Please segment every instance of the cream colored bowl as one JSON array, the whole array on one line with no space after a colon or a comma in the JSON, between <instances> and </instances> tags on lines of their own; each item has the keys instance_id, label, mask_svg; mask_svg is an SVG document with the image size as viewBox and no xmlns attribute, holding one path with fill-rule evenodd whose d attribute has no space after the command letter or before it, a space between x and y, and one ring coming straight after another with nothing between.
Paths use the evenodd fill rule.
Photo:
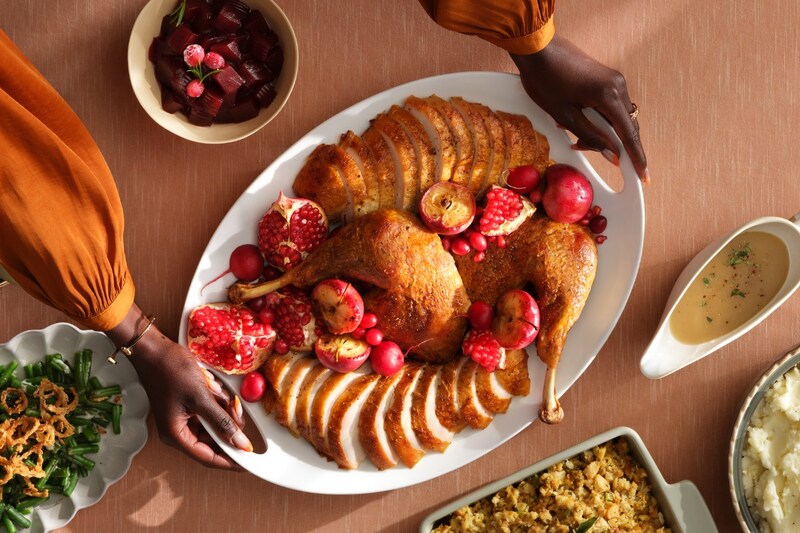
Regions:
<instances>
[{"instance_id":1,"label":"cream colored bowl","mask_svg":"<svg viewBox=\"0 0 800 533\"><path fill-rule=\"evenodd\" d=\"M730 492L738 520L743 531L754 533L758 533L759 529L748 508L745 497L742 476L742 455L746 434L752 415L758 407L763 397L776 381L788 371L800 364L800 348L797 348L782 358L766 371L754 386L743 403L735 423L729 449L728 465Z\"/></svg>"},{"instance_id":2,"label":"cream colored bowl","mask_svg":"<svg viewBox=\"0 0 800 533\"><path fill-rule=\"evenodd\" d=\"M763 217L749 222L710 244L693 258L678 277L669 296L657 331L642 357L640 363L640 369L645 376L652 379L662 378L712 353L743 335L757 325L782 304L800 285L800 213L790 220L777 217ZM670 319L679 301L695 279L711 260L715 256L732 241L746 231L757 231L773 234L784 242L789 254L789 269L784 283L770 302L755 315L743 324L729 333L700 344L686 344L676 339L671 332Z\"/></svg>"},{"instance_id":3,"label":"cream colored bowl","mask_svg":"<svg viewBox=\"0 0 800 533\"><path fill-rule=\"evenodd\" d=\"M208 144L221 144L240 140L258 131L271 121L285 105L293 89L296 80L299 62L297 41L292 26L283 11L271 0L245 0L252 9L257 9L262 13L270 27L277 35L284 54L284 64L275 86L276 96L272 103L254 118L245 122L228 124L214 124L208 127L197 126L190 123L185 115L178 112L171 114L163 110L161 104L161 90L156 80L154 66L147 56L152 40L160 33L161 20L175 9L179 0L151 0L143 8L134 24L128 46L128 69L133 90L142 107L155 122L172 133L188 140Z\"/></svg>"}]
</instances>

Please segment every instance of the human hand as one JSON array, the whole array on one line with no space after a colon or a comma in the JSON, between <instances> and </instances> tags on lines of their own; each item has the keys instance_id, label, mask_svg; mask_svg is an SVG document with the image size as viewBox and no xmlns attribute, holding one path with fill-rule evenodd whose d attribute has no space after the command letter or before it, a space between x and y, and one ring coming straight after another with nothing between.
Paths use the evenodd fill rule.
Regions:
<instances>
[{"instance_id":1,"label":"human hand","mask_svg":"<svg viewBox=\"0 0 800 533\"><path fill-rule=\"evenodd\" d=\"M241 450L249 452L253 450L252 444L241 429L244 425L241 403L236 395L232 398L215 379L211 373L199 367L196 360L188 350L169 339L153 326L136 345L131 360L147 393L160 437L164 442L177 448L204 465L217 468L236 470L242 469L224 453L200 424L199 417L207 421L216 431L219 436ZM141 312L135 304L122 324L106 334L118 345L123 345L142 328L134 325L141 322Z\"/></svg>"},{"instance_id":2,"label":"human hand","mask_svg":"<svg viewBox=\"0 0 800 533\"><path fill-rule=\"evenodd\" d=\"M579 138L573 149L586 149L599 151L614 164L618 164L619 153L615 144L604 132L592 124L583 113L581 109L588 107L595 109L608 120L619 137L638 175L645 183L649 182L646 157L640 140L638 122L632 115L635 109L629 97L625 79L622 74L598 62L586 54L569 41L556 35L544 49L532 55L510 55L519 69L523 86L533 101L553 117L560 126L570 131Z\"/></svg>"}]
</instances>

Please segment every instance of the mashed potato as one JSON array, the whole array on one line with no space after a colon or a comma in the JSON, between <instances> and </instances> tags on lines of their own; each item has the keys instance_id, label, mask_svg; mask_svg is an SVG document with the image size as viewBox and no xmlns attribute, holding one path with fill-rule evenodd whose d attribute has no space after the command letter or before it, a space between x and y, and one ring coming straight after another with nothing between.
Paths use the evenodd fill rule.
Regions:
<instances>
[{"instance_id":1,"label":"mashed potato","mask_svg":"<svg viewBox=\"0 0 800 533\"><path fill-rule=\"evenodd\" d=\"M752 416L743 448L742 467L745 496L752 515L757 522L761 531L767 533L795 532L800 531L800 370L795 367L779 378L767 392Z\"/></svg>"},{"instance_id":2,"label":"mashed potato","mask_svg":"<svg viewBox=\"0 0 800 533\"><path fill-rule=\"evenodd\" d=\"M630 453L628 441L623 438L617 438L550 467L546 472L529 477L490 496L462 508L437 523L434 533L477 532L528 532L569 533L575 531L593 533L626 531L648 533L669 533L670 529L665 526L663 515L647 481L647 473Z\"/></svg>"}]
</instances>

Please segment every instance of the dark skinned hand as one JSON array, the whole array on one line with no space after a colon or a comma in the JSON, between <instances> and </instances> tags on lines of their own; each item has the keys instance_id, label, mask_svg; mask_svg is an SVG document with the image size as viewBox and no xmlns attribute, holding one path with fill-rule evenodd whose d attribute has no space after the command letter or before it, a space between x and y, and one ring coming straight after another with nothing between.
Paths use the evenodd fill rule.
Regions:
<instances>
[{"instance_id":1,"label":"dark skinned hand","mask_svg":"<svg viewBox=\"0 0 800 533\"><path fill-rule=\"evenodd\" d=\"M244 425L241 403L235 395L232 401L230 396L214 378L210 372L200 368L190 352L165 336L154 325L136 345L131 360L147 393L160 437L164 442L179 449L200 463L212 467L233 470L242 470L217 445L200 424L198 417L202 417L213 426L219 436L241 450L252 451L252 445L241 429ZM126 345L148 322L135 303L131 310L120 325L106 333L117 346Z\"/></svg>"},{"instance_id":2,"label":"dark skinned hand","mask_svg":"<svg viewBox=\"0 0 800 533\"><path fill-rule=\"evenodd\" d=\"M519 69L523 86L533 101L553 117L560 126L572 132L579 139L574 148L600 151L613 163L618 164L619 153L615 144L608 136L590 122L582 112L582 108L593 108L608 120L619 137L638 175L646 183L650 182L646 158L639 135L639 126L637 120L630 118L634 108L629 96L625 79L622 74L598 62L586 54L569 41L557 35L544 49L532 55L510 55Z\"/></svg>"}]
</instances>

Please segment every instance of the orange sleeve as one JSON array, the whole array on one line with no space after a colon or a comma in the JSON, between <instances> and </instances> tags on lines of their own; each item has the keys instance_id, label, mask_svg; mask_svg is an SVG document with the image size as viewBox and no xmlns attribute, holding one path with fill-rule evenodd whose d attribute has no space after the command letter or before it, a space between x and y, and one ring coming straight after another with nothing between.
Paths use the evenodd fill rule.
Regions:
<instances>
[{"instance_id":1,"label":"orange sleeve","mask_svg":"<svg viewBox=\"0 0 800 533\"><path fill-rule=\"evenodd\" d=\"M107 331L120 323L133 303L135 290L128 269L123 246L123 214L115 182L96 144L80 120L55 90L0 30L0 124L0 264L24 290L87 327Z\"/></svg>"},{"instance_id":2,"label":"orange sleeve","mask_svg":"<svg viewBox=\"0 0 800 533\"><path fill-rule=\"evenodd\" d=\"M431 18L445 28L465 34L475 35L496 45L514 54L525 55L540 51L549 43L554 34L553 16L555 0L419 0Z\"/></svg>"}]
</instances>

